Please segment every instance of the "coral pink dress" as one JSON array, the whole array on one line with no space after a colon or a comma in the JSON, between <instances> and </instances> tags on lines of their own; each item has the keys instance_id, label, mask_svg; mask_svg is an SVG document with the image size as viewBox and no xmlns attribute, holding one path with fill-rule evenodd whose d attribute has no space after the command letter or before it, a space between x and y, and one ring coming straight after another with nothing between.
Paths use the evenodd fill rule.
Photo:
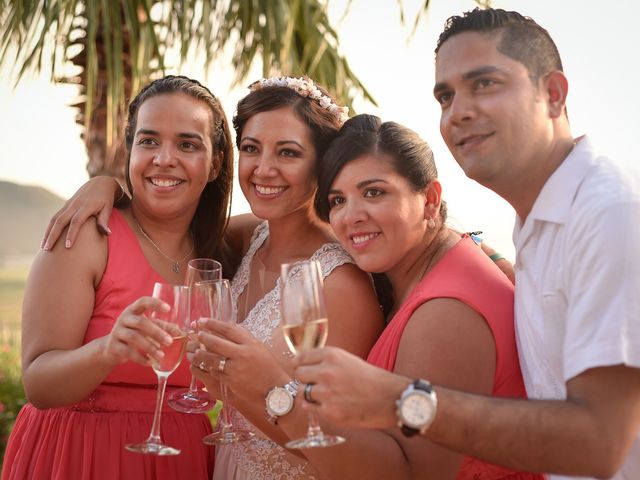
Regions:
<instances>
[{"instance_id":1,"label":"coral pink dress","mask_svg":"<svg viewBox=\"0 0 640 480\"><path fill-rule=\"evenodd\" d=\"M179 413L166 406L166 399L176 387L185 388L190 382L189 366L186 358L169 378L162 414L161 435L164 442L182 450L181 455L166 457L134 453L124 450L124 443L137 443L146 439L150 431L156 399L157 378L152 369L130 362L114 368L104 381L86 399L68 407L40 410L28 403L21 409L9 440L3 464L2 480L17 479L97 480L130 479L169 479L210 480L213 474L214 450L202 443L201 438L212 431L207 416ZM115 209L109 224L112 233L108 239L108 260L104 274L96 291L93 315L88 324L84 343L108 334L122 310L139 297L151 294L154 282L165 281L146 261L135 235L120 212Z\"/></svg>"},{"instance_id":2,"label":"coral pink dress","mask_svg":"<svg viewBox=\"0 0 640 480\"><path fill-rule=\"evenodd\" d=\"M514 333L514 303L513 286L506 277L481 250L468 238L464 238L448 251L414 289L387 326L370 352L367 361L372 364L390 371L394 369L400 341L404 330L413 312L424 303L435 298L454 298L468 305L482 315L492 331L496 348L496 367L492 395L496 396L521 398L526 396L525 389L520 369ZM456 480L543 480L542 474L519 473L481 461L472 457L465 456Z\"/></svg>"}]
</instances>

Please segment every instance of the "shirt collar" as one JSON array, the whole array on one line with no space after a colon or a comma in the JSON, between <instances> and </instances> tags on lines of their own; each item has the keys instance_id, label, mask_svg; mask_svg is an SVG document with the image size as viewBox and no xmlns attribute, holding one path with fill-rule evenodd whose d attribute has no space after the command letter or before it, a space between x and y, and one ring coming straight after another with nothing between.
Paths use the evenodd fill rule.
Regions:
<instances>
[{"instance_id":1,"label":"shirt collar","mask_svg":"<svg viewBox=\"0 0 640 480\"><path fill-rule=\"evenodd\" d=\"M526 233L522 230L529 230L536 220L564 224L567 220L575 197L580 185L587 174L595 157L593 145L587 136L578 138L574 147L567 156L547 180L537 197L524 225L517 216L514 228L514 241L521 235Z\"/></svg>"},{"instance_id":2,"label":"shirt collar","mask_svg":"<svg viewBox=\"0 0 640 480\"><path fill-rule=\"evenodd\" d=\"M594 148L589 138L585 135L577 139L574 147L547 180L538 195L524 224L517 215L513 231L513 241L516 246L516 250L523 246L533 229L536 220L561 224L566 223L575 197L582 182L590 169L595 157Z\"/></svg>"}]
</instances>

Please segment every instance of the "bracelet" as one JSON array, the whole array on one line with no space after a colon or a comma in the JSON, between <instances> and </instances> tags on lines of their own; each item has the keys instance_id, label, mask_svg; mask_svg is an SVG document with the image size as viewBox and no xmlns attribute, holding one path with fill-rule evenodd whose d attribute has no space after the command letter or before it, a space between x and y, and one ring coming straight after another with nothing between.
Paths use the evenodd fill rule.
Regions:
<instances>
[{"instance_id":1,"label":"bracelet","mask_svg":"<svg viewBox=\"0 0 640 480\"><path fill-rule=\"evenodd\" d=\"M480 231L470 231L472 232L467 232L462 235L464 237L470 237L472 240L476 245L480 245L483 241L481 236L480 235L484 232Z\"/></svg>"},{"instance_id":2,"label":"bracelet","mask_svg":"<svg viewBox=\"0 0 640 480\"><path fill-rule=\"evenodd\" d=\"M121 193L119 197L114 201L114 205L118 204L124 197L126 194L124 186L117 180L114 179L120 188L121 189Z\"/></svg>"},{"instance_id":3,"label":"bracelet","mask_svg":"<svg viewBox=\"0 0 640 480\"><path fill-rule=\"evenodd\" d=\"M497 252L494 253L489 256L489 257L494 263L498 261L498 260L505 259L505 257L501 254Z\"/></svg>"}]
</instances>

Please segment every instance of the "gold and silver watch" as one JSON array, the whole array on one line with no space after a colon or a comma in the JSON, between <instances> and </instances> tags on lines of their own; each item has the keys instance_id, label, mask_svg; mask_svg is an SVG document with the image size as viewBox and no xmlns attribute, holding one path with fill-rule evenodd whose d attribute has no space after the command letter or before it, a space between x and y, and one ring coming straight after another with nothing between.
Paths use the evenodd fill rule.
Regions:
<instances>
[{"instance_id":1,"label":"gold and silver watch","mask_svg":"<svg viewBox=\"0 0 640 480\"><path fill-rule=\"evenodd\" d=\"M275 387L268 392L265 399L266 408L265 417L276 426L278 418L287 414L292 410L300 382L294 379L283 386L279 386Z\"/></svg>"},{"instance_id":2,"label":"gold and silver watch","mask_svg":"<svg viewBox=\"0 0 640 480\"><path fill-rule=\"evenodd\" d=\"M437 396L430 383L424 380L417 379L406 388L396 402L398 421L398 425L404 435L410 437L419 433L422 434L427 430L435 418L437 406Z\"/></svg>"}]
</instances>

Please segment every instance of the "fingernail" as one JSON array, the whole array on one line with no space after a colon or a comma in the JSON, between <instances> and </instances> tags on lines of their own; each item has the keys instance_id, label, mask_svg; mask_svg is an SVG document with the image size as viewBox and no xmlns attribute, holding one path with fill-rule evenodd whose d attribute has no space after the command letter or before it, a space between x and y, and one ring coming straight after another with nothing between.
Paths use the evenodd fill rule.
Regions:
<instances>
[{"instance_id":1,"label":"fingernail","mask_svg":"<svg viewBox=\"0 0 640 480\"><path fill-rule=\"evenodd\" d=\"M70 240L66 240L65 242L65 246L66 248L70 248L71 246L71 242Z\"/></svg>"},{"instance_id":2,"label":"fingernail","mask_svg":"<svg viewBox=\"0 0 640 480\"><path fill-rule=\"evenodd\" d=\"M42 248L44 249L42 250L49 251L50 249L50 247L49 242L45 242Z\"/></svg>"},{"instance_id":3,"label":"fingernail","mask_svg":"<svg viewBox=\"0 0 640 480\"><path fill-rule=\"evenodd\" d=\"M108 226L104 228L107 235L111 235L112 232Z\"/></svg>"},{"instance_id":4,"label":"fingernail","mask_svg":"<svg viewBox=\"0 0 640 480\"><path fill-rule=\"evenodd\" d=\"M168 346L169 345L173 342L173 338L172 337L168 335L164 335L162 338L162 340L163 344Z\"/></svg>"},{"instance_id":5,"label":"fingernail","mask_svg":"<svg viewBox=\"0 0 640 480\"><path fill-rule=\"evenodd\" d=\"M168 312L170 309L170 305L164 302L163 301L160 307L163 311Z\"/></svg>"},{"instance_id":6,"label":"fingernail","mask_svg":"<svg viewBox=\"0 0 640 480\"><path fill-rule=\"evenodd\" d=\"M157 359L160 360L165 356L164 352L160 350L157 350L154 354Z\"/></svg>"}]
</instances>

